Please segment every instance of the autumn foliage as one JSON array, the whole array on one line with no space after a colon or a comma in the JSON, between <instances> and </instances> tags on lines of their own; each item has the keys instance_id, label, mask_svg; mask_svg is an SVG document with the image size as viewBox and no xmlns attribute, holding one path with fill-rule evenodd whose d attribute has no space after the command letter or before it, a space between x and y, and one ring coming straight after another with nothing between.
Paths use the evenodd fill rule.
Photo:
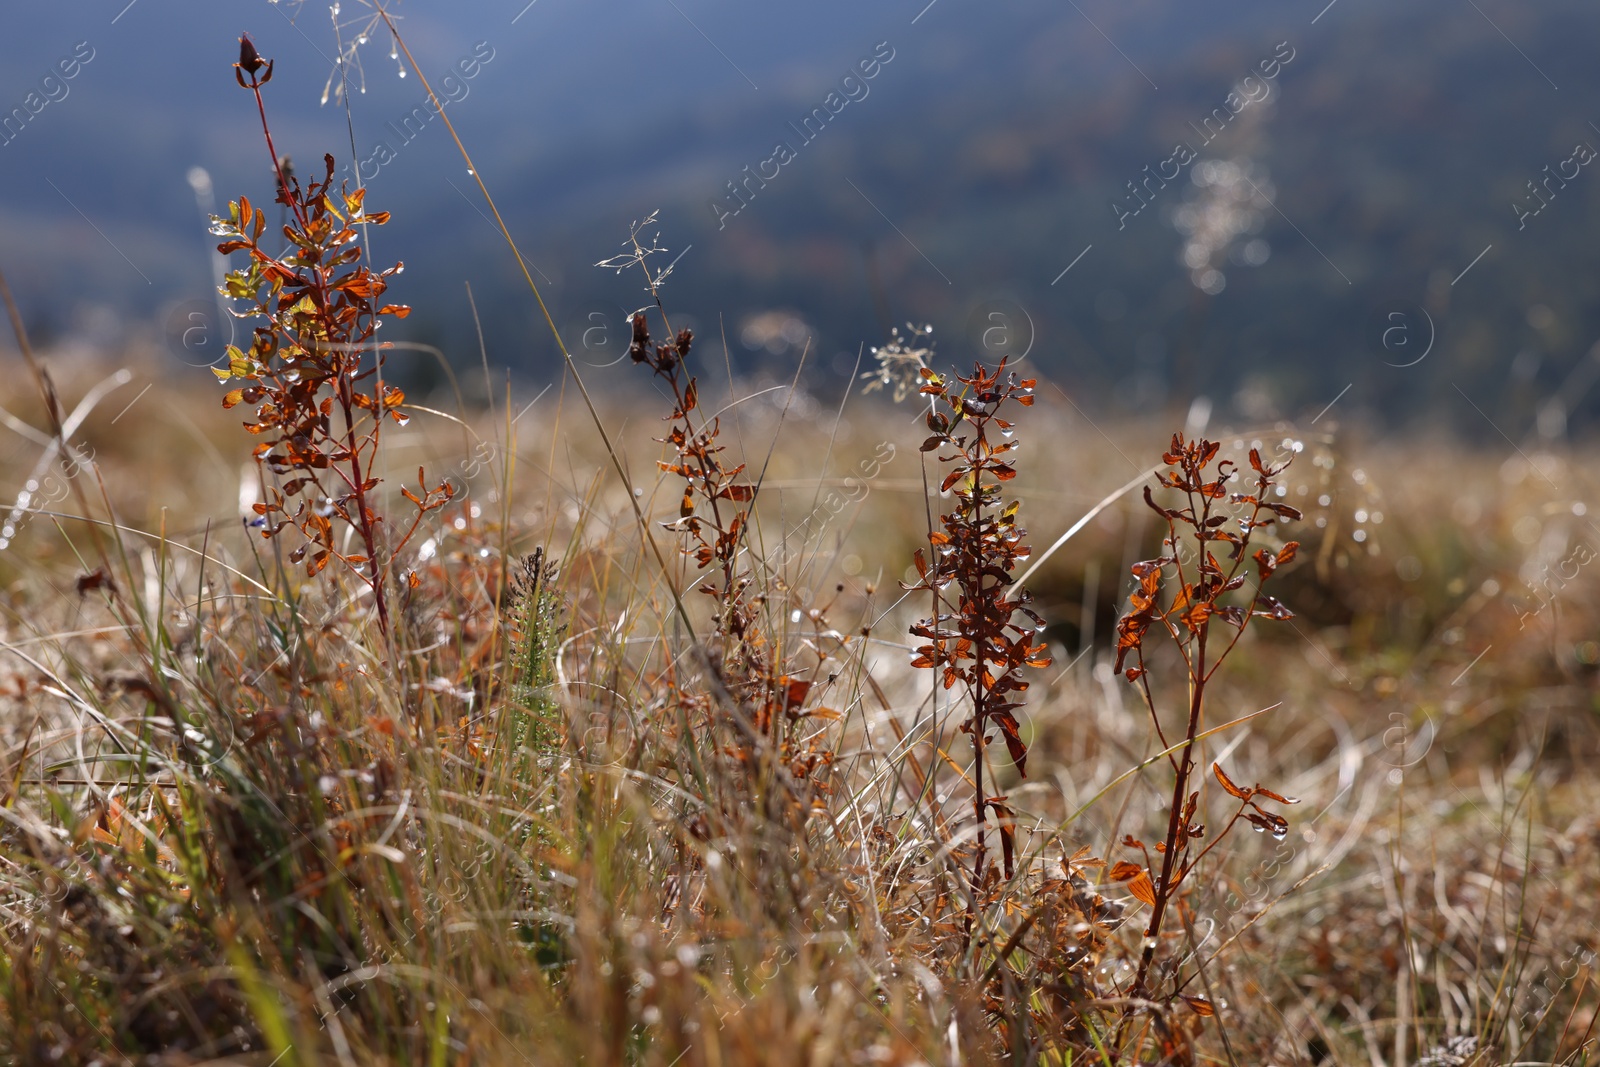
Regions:
<instances>
[{"instance_id":1,"label":"autumn foliage","mask_svg":"<svg viewBox=\"0 0 1600 1067\"><path fill-rule=\"evenodd\" d=\"M1028 607L1028 591L1012 588L1012 571L1032 550L1022 541L1027 532L1017 524L1020 502L1003 503L1003 483L1016 478L1014 424L999 415L1007 405L1032 406L1034 379L1020 379L1003 361L992 371L977 363L971 375L944 376L923 368L920 393L932 399L926 422L931 434L920 447L949 466L940 483L940 492L953 492L957 507L940 518L942 529L929 532L931 558L920 548L914 558L920 581L909 588L932 591L936 613L912 626L911 633L929 642L917 648L912 666L936 670L946 691L960 683L970 702L970 715L959 728L971 737L974 751L976 854L971 877L975 900L984 885L986 823L989 809L999 817L1006 879L1014 873L1014 836L1005 797L984 795L984 766L989 727L997 727L1018 773L1026 776L1027 748L1015 713L1023 704L1017 697L1029 687L1021 669L1047 666L1052 661L1041 637L1044 621Z\"/></svg>"},{"instance_id":2,"label":"autumn foliage","mask_svg":"<svg viewBox=\"0 0 1600 1067\"><path fill-rule=\"evenodd\" d=\"M447 481L429 488L419 467L417 492L401 488L415 513L407 529L387 541L382 534L383 517L373 502L380 480L374 474L384 420L404 425L403 391L383 381L383 348L374 338L386 317L405 318L408 306L380 302L389 278L403 269L401 263L376 273L363 264L359 230L388 222L388 213L364 211L365 190L334 189L335 157L326 154L324 176L303 186L273 148L260 91L273 73L246 36L236 68L237 82L254 93L277 176L277 201L288 213L280 234L287 245L263 242L268 226L267 214L244 197L230 203L228 219L214 218L213 233L224 238L217 248L222 254L248 253L248 263L226 275L224 295L249 306L239 317L258 319L248 351L229 345L227 368L212 371L222 382L243 382L224 395L223 407L251 406L254 416L244 429L262 439L252 452L263 471L263 499L253 504L266 538L292 527L304 538L288 557L313 576L334 560L366 583L374 594L380 628L389 632L385 563L407 543L424 515L448 503L454 491ZM350 553L340 550L337 529L354 529L364 550Z\"/></svg>"},{"instance_id":3,"label":"autumn foliage","mask_svg":"<svg viewBox=\"0 0 1600 1067\"><path fill-rule=\"evenodd\" d=\"M1174 435L1162 461L1170 468L1157 474L1158 484L1176 495L1175 506L1164 506L1146 487L1143 499L1167 524L1164 555L1131 566L1137 586L1117 627L1116 669L1139 688L1174 776L1166 837L1154 847L1160 859L1152 859L1144 843L1128 835L1122 845L1142 853L1143 863L1122 861L1111 867L1111 879L1124 882L1151 909L1138 969L1130 994L1137 999L1152 993L1150 978L1168 910L1188 875L1242 818L1281 840L1289 825L1281 816L1260 807L1261 798L1287 804L1293 801L1259 785L1242 790L1215 764L1216 779L1240 805L1230 820L1196 852L1196 843L1207 839L1207 830L1200 818L1200 792L1192 788L1199 736L1204 728L1206 688L1255 618L1286 621L1294 615L1262 588L1279 568L1295 559L1298 542L1257 547L1276 524L1300 519L1299 510L1278 501L1277 480L1290 463L1270 465L1254 447L1248 454L1255 485L1250 492L1229 492L1239 475L1230 459L1212 464L1221 449L1217 442ZM1144 640L1153 628L1165 632L1181 656L1187 701L1180 740L1173 744L1150 681ZM1221 626L1219 649L1213 641L1213 625ZM1255 562L1253 577L1245 569L1248 559Z\"/></svg>"}]
</instances>

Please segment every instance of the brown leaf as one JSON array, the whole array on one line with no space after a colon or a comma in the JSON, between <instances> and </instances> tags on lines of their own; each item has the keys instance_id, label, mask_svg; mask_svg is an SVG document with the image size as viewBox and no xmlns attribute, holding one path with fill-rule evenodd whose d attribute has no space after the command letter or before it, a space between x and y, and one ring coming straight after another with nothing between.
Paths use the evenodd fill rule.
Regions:
<instances>
[{"instance_id":1,"label":"brown leaf","mask_svg":"<svg viewBox=\"0 0 1600 1067\"><path fill-rule=\"evenodd\" d=\"M1235 784L1223 770L1219 763L1213 763L1213 770L1217 779L1222 786L1231 796L1243 800L1248 799L1251 794L1250 790L1243 789Z\"/></svg>"},{"instance_id":2,"label":"brown leaf","mask_svg":"<svg viewBox=\"0 0 1600 1067\"><path fill-rule=\"evenodd\" d=\"M1021 777L1026 778L1027 746L1020 736L1019 723L1009 710L1002 709L991 713L990 717L1000 728L1010 756Z\"/></svg>"},{"instance_id":3,"label":"brown leaf","mask_svg":"<svg viewBox=\"0 0 1600 1067\"><path fill-rule=\"evenodd\" d=\"M1257 810L1246 812L1245 818L1261 831L1270 833L1275 839L1282 840L1288 829L1288 821L1278 814Z\"/></svg>"},{"instance_id":4,"label":"brown leaf","mask_svg":"<svg viewBox=\"0 0 1600 1067\"><path fill-rule=\"evenodd\" d=\"M1119 882L1127 881L1139 875L1146 873L1143 867L1137 863L1129 861L1119 861L1113 865L1107 873L1107 877L1112 881Z\"/></svg>"},{"instance_id":5,"label":"brown leaf","mask_svg":"<svg viewBox=\"0 0 1600 1067\"><path fill-rule=\"evenodd\" d=\"M1156 897L1152 882L1147 872L1140 870L1138 874L1128 882L1127 886L1130 893L1137 899L1149 906L1154 907L1156 903Z\"/></svg>"},{"instance_id":6,"label":"brown leaf","mask_svg":"<svg viewBox=\"0 0 1600 1067\"><path fill-rule=\"evenodd\" d=\"M1278 621L1282 621L1294 618L1294 613L1275 598L1269 595L1263 594L1258 596L1252 612L1254 616L1266 617Z\"/></svg>"},{"instance_id":7,"label":"brown leaf","mask_svg":"<svg viewBox=\"0 0 1600 1067\"><path fill-rule=\"evenodd\" d=\"M1155 502L1149 486L1145 486L1143 492L1144 499L1148 506L1169 520L1177 518L1180 512L1163 507Z\"/></svg>"},{"instance_id":8,"label":"brown leaf","mask_svg":"<svg viewBox=\"0 0 1600 1067\"><path fill-rule=\"evenodd\" d=\"M1255 794L1266 797L1284 804L1297 804L1301 801L1297 798L1281 795L1273 791L1257 785L1254 789Z\"/></svg>"},{"instance_id":9,"label":"brown leaf","mask_svg":"<svg viewBox=\"0 0 1600 1067\"><path fill-rule=\"evenodd\" d=\"M1215 1013L1213 1005L1203 997L1186 994L1180 994L1181 998L1189 1008L1202 1017L1212 1017ZM1252 458L1257 459L1256 453L1252 449Z\"/></svg>"}]
</instances>

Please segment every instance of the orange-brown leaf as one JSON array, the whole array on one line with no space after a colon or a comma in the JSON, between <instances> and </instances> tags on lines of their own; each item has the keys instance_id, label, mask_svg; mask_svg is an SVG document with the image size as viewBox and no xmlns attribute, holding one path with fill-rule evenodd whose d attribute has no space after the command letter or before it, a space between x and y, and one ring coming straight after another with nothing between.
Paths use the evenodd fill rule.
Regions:
<instances>
[{"instance_id":1,"label":"orange-brown leaf","mask_svg":"<svg viewBox=\"0 0 1600 1067\"><path fill-rule=\"evenodd\" d=\"M1138 874L1128 882L1128 888L1134 897L1149 906L1154 907L1156 902L1155 892L1150 878L1147 872L1140 870Z\"/></svg>"},{"instance_id":2,"label":"orange-brown leaf","mask_svg":"<svg viewBox=\"0 0 1600 1067\"><path fill-rule=\"evenodd\" d=\"M1232 796L1239 799L1248 799L1251 794L1250 790L1243 789L1236 785L1223 770L1219 763L1213 763L1213 770L1216 777L1224 789Z\"/></svg>"},{"instance_id":3,"label":"orange-brown leaf","mask_svg":"<svg viewBox=\"0 0 1600 1067\"><path fill-rule=\"evenodd\" d=\"M1146 873L1143 867L1137 863L1129 861L1119 861L1112 866L1108 872L1108 878L1113 881L1120 882L1127 881L1139 875Z\"/></svg>"}]
</instances>

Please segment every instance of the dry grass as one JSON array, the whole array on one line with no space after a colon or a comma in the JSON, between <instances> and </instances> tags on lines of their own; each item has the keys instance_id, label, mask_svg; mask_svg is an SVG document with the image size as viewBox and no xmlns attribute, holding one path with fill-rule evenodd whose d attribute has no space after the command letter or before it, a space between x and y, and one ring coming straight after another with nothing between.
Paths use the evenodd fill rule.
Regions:
<instances>
[{"instance_id":1,"label":"dry grass","mask_svg":"<svg viewBox=\"0 0 1600 1067\"><path fill-rule=\"evenodd\" d=\"M1591 1064L1596 1040L1600 809L1595 805L1600 604L1591 452L1473 453L1451 442L1378 440L1284 425L1221 433L1222 458L1293 457L1280 499L1306 513L1274 590L1299 615L1270 633L1251 629L1193 707L1195 822L1222 826L1236 807L1209 768L1298 797L1286 834L1217 836L1186 879L1151 890L1145 840L1183 848L1199 834L1171 817L1173 769L1139 691L1114 670L1113 621L1126 609L1131 564L1159 555L1164 526L1132 492L1167 443L1167 425L1097 425L1047 379L1024 418L1014 480L980 454L1033 531L1031 594L1055 663L1035 670L1018 715L1028 769L986 761L985 723L1009 725L978 672L947 691L914 666L910 629L931 604L913 559L950 505L935 454L917 452L927 411L874 396L825 406L794 383L733 381L725 353L668 330L593 395L576 372L537 400L485 384L483 404L413 397L356 476L377 515L420 523L408 543L338 524L312 524L327 552L361 564L308 573L287 542L249 527L263 479L215 394L134 352L112 380L96 361L47 357L58 407L25 388L6 395L0 461L18 477L0 575L0 1055L17 1062L135 1063L1134 1064ZM953 636L922 626L934 662L991 654L1016 602L969 573L962 593L995 617ZM1024 560L970 492L944 528L1003 571ZM420 465L451 488L407 505L398 489ZM1147 648L1151 679L1183 693L1185 664ZM621 259L644 268L660 316L659 286L637 241ZM1058 553L1039 551L1089 515ZM1167 915L1147 939L1153 894Z\"/></svg>"},{"instance_id":2,"label":"dry grass","mask_svg":"<svg viewBox=\"0 0 1600 1067\"><path fill-rule=\"evenodd\" d=\"M1156 527L1125 502L1109 509L1034 579L1048 620L1098 619L1094 635L1052 628L1059 666L1029 696L1030 779L996 765L1028 862L970 940L962 934L962 820L971 792L930 741L955 754L950 706L939 720L902 636L921 605L895 604L901 574L924 530L916 431L901 408L850 403L837 433L828 414L784 424L758 512L766 552L892 431L903 435L863 497L820 526L764 585L785 662L835 679L807 702L842 714L807 719L835 754L823 801L800 830L760 817L747 778L716 758L710 716L717 702L597 440L554 393L534 406L441 521L398 659L384 654L367 604L276 564L238 523L238 471L172 461L201 451L170 411L192 412L221 456L234 432L183 384L160 382L114 427L91 418L90 508L127 528L97 550L83 521L36 516L14 549L5 599L4 1007L7 1054L25 1061L442 1062L1131 1062L1092 1021L1113 1017L1138 955L1143 906L1084 861L1165 823L1158 768L1127 774L1157 751L1136 691L1111 674L1106 614L1079 611L1096 569L1102 606L1126 591L1123 562L1150 555ZM1247 640L1214 703L1213 725L1275 703L1276 710L1207 739L1207 756L1305 800L1285 842L1248 834L1209 856L1162 956L1218 1013L1146 1016L1144 1059L1298 1063L1412 1063L1453 1037L1476 1042L1464 1063L1589 1062L1597 1000L1592 980L1600 823L1594 803L1596 579L1583 567L1542 612L1521 584L1586 541L1572 503L1592 498L1579 457L1532 457L1560 492L1516 463L1423 443L1373 449L1313 441L1295 473L1332 504L1307 508L1308 541L1288 594L1322 605L1286 631ZM1080 462L1085 492L1026 465L1018 484L1041 544L1122 481L1120 454L1149 455L1145 428L1109 428L1115 447L1047 391L1028 436ZM501 563L537 545L560 557L561 629L539 624L546 652L516 642L528 626ZM455 423L421 417L389 443L399 468L470 459ZM774 421L759 397L727 413L724 435L763 455ZM656 454L642 414L617 439L628 457ZM649 479L641 501L653 515L676 512L671 483ZM1368 509L1368 542L1348 538L1356 509ZM504 432L504 406L467 421ZM74 585L104 565L109 582Z\"/></svg>"}]
</instances>

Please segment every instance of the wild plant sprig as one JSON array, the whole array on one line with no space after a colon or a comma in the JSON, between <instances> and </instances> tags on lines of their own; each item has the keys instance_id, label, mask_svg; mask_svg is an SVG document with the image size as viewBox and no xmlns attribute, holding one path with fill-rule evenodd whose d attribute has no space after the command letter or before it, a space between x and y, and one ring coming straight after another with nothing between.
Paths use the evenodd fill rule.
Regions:
<instances>
[{"instance_id":1,"label":"wild plant sprig","mask_svg":"<svg viewBox=\"0 0 1600 1067\"><path fill-rule=\"evenodd\" d=\"M1028 591L1012 589L1011 571L1032 552L1023 540L1027 532L1017 524L1020 501L1001 506L1002 483L1016 478L1017 470L1009 455L1018 448L1012 423L999 416L1006 403L1032 406L1034 379L1020 380L1002 361L992 373L977 363L971 376L944 376L922 368L920 393L934 398L925 422L932 433L921 445L922 452L940 451L939 462L953 465L941 481L940 492L954 491L956 508L941 517L942 530L929 531L929 555L919 548L913 556L920 582L905 588L934 591L936 616L918 621L909 632L929 642L916 648L912 666L937 670L945 690L962 684L970 700L971 713L959 728L971 736L974 752L976 851L971 876L974 910L985 881L987 812L993 809L1000 825L1005 876L1012 877L1015 844L1005 796L988 797L984 787L985 750L990 726L997 726L1019 774L1026 776L1027 750L1015 712L1023 703L1014 697L1029 688L1021 669L1047 666L1051 660L1039 635L1044 621L1028 607ZM938 611L941 593L953 586L957 592L953 611ZM1020 614L1027 624L1012 621Z\"/></svg>"},{"instance_id":2,"label":"wild plant sprig","mask_svg":"<svg viewBox=\"0 0 1600 1067\"><path fill-rule=\"evenodd\" d=\"M1205 837L1205 826L1197 821L1199 793L1191 788L1207 686L1255 617L1288 620L1294 615L1260 587L1297 554L1297 541L1275 550L1260 548L1251 556L1257 567L1256 586L1246 604L1224 602L1224 598L1248 584L1242 566L1259 529L1301 518L1296 508L1273 500L1277 477L1288 465L1269 466L1253 448L1248 457L1256 476L1254 492L1228 494L1227 486L1236 477L1232 460L1218 461L1213 476L1206 471L1220 451L1220 444L1202 439L1187 442L1176 433L1163 460L1171 469L1156 475L1161 486L1183 494L1183 505L1172 509L1157 502L1147 486L1144 499L1168 524L1164 556L1134 564L1130 570L1137 583L1128 612L1118 621L1115 669L1139 687L1163 747L1169 749L1145 661L1144 637L1158 621L1176 646L1185 668L1189 706L1182 746L1176 758L1168 757L1175 774L1165 839L1157 845L1159 872L1142 843L1129 835L1123 843L1144 853L1144 865L1122 861L1111 868L1111 879L1129 882L1132 892L1152 908L1130 997L1137 1001L1147 996L1150 971L1169 906L1195 865L1242 819L1281 838L1289 825L1281 816L1260 807L1257 797L1288 804L1295 801L1258 785L1246 790L1235 785L1218 764L1213 769L1224 790L1240 801L1239 809L1198 855L1191 855L1193 843ZM1214 660L1207 660L1213 622L1232 628L1231 637ZM1193 573L1185 568L1181 527L1186 527L1194 549ZM1218 510L1224 498L1249 510L1240 517ZM1176 579L1176 589L1164 598L1162 586L1169 566ZM1226 562L1219 561L1212 548L1219 544L1229 545ZM1130 652L1136 665L1123 667Z\"/></svg>"},{"instance_id":3,"label":"wild plant sprig","mask_svg":"<svg viewBox=\"0 0 1600 1067\"><path fill-rule=\"evenodd\" d=\"M400 489L417 511L406 531L386 547L380 529L384 517L374 508L375 475L384 419L405 425L404 392L381 381L382 348L372 340L386 317L405 318L408 306L379 303L391 277L404 269L401 263L376 274L362 265L356 228L387 223L388 213L365 211L363 190L334 189L335 158L325 155L325 177L303 186L275 155L261 91L272 76L272 63L261 58L247 36L241 38L235 79L254 94L278 180L277 198L293 219L281 229L291 248L283 254L262 246L267 217L245 197L230 203L228 219L214 218L212 232L222 238L219 253L248 252L250 261L225 277L224 295L252 304L240 317L261 319L248 352L229 345L227 369L212 368L219 380L245 382L224 395L223 406L254 405L254 420L245 422L246 431L265 439L252 450L259 466L288 480L263 486L266 499L253 505L268 539L293 526L305 539L288 557L314 575L336 560L371 588L381 631L391 632L386 589L387 562L412 538L425 514L447 504L455 493L448 480L430 488L420 467L417 492ZM334 520L358 534L363 551L348 554L340 549ZM364 368L363 353L372 348L375 359ZM367 392L363 383L376 375L376 387Z\"/></svg>"}]
</instances>

